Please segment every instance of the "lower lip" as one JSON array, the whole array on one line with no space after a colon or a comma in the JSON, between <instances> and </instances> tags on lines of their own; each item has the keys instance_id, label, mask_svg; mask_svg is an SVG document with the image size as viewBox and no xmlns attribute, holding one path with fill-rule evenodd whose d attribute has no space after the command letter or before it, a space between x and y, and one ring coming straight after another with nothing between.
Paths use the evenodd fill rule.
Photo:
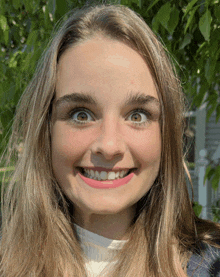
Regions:
<instances>
[{"instance_id":1,"label":"lower lip","mask_svg":"<svg viewBox=\"0 0 220 277\"><path fill-rule=\"evenodd\" d=\"M135 175L134 172L131 173L125 177L120 179L104 181L99 181L92 179L88 178L83 175L78 171L78 173L77 173L82 180L89 186L93 188L102 189L107 189L116 188L124 185L128 183L133 177Z\"/></svg>"}]
</instances>

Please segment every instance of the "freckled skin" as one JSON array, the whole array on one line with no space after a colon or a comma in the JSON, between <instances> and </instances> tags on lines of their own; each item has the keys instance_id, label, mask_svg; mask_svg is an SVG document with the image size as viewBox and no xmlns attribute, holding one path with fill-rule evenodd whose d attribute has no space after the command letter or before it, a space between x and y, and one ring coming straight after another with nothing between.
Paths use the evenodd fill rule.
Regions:
<instances>
[{"instance_id":1,"label":"freckled skin","mask_svg":"<svg viewBox=\"0 0 220 277\"><path fill-rule=\"evenodd\" d=\"M56 88L56 99L74 91L80 92L84 91L89 92L97 98L99 102L98 108L87 108L95 115L95 119L82 127L78 127L72 123L54 117L52 129L52 165L55 176L65 193L74 204L76 211L76 220L78 224L89 230L110 238L122 238L134 215L135 203L148 192L158 174L161 152L161 141L160 126L158 120L152 121L141 127L136 127L126 119L132 109L122 106L129 90L141 91L158 99L158 95L148 68L142 57L135 51L123 43L101 37L96 37L75 47L69 49L62 55L58 65ZM138 172L128 184L114 189L94 189L85 184L74 171L76 166L90 166L138 168Z\"/></svg>"}]
</instances>

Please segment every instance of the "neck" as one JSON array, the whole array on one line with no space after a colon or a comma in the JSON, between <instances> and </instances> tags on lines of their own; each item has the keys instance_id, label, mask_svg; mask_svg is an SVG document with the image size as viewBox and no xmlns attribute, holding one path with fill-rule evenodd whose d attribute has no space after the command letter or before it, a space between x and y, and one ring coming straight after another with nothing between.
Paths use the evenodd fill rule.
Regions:
<instances>
[{"instance_id":1,"label":"neck","mask_svg":"<svg viewBox=\"0 0 220 277\"><path fill-rule=\"evenodd\" d=\"M101 214L89 213L91 214L85 213L83 214L76 209L74 214L75 222L76 224L85 229L89 231L97 234L104 237L115 240L127 240L129 237L129 231L131 224L133 218L135 213L135 209L133 207L133 209L128 211L128 210L120 212L116 214Z\"/></svg>"}]
</instances>

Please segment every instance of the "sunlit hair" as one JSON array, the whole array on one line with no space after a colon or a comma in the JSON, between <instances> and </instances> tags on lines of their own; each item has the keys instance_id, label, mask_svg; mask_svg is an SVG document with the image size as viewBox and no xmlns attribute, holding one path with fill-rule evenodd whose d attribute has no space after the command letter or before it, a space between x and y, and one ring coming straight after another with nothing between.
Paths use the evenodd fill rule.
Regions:
<instances>
[{"instance_id":1,"label":"sunlit hair","mask_svg":"<svg viewBox=\"0 0 220 277\"><path fill-rule=\"evenodd\" d=\"M130 228L130 239L117 257L118 261L113 272L105 274L109 277L158 276L186 276L186 268L187 262L194 249L202 241L214 245L220 237L220 228L218 224L199 219L195 216L186 186L185 175L186 168L183 157L184 99L180 84L173 67L162 45L140 16L125 6L115 5L98 5L86 7L68 14L68 18L55 34L47 50L39 63L35 75L21 98L14 122L12 135L9 147L9 159L16 160L16 168L9 184L2 186L2 236L0 248L1 263L0 268L0 276L4 277L27 276L41 276L52 277L75 276L79 277L86 276L83 255L77 235L73 225L74 221L70 211L71 206L54 177L51 164L51 145L50 132L51 122L50 118L55 91L57 65L61 56L67 49L90 39L96 35L123 42L134 49L143 56L151 72L158 94L162 111L161 119L162 149L161 163L159 173L151 189L138 203L135 217ZM16 158L16 147L21 140L23 143L23 154Z\"/></svg>"}]
</instances>

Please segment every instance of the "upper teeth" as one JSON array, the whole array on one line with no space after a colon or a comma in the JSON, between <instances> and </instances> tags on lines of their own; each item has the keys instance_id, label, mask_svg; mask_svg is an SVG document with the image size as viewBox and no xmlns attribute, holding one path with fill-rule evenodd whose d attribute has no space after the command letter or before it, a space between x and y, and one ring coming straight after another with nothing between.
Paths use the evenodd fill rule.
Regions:
<instances>
[{"instance_id":1,"label":"upper teeth","mask_svg":"<svg viewBox=\"0 0 220 277\"><path fill-rule=\"evenodd\" d=\"M101 172L90 170L92 169L84 169L85 172L87 177L92 179L99 180L112 180L122 178L127 174L129 170L124 170L116 172L111 172L101 171Z\"/></svg>"}]
</instances>

